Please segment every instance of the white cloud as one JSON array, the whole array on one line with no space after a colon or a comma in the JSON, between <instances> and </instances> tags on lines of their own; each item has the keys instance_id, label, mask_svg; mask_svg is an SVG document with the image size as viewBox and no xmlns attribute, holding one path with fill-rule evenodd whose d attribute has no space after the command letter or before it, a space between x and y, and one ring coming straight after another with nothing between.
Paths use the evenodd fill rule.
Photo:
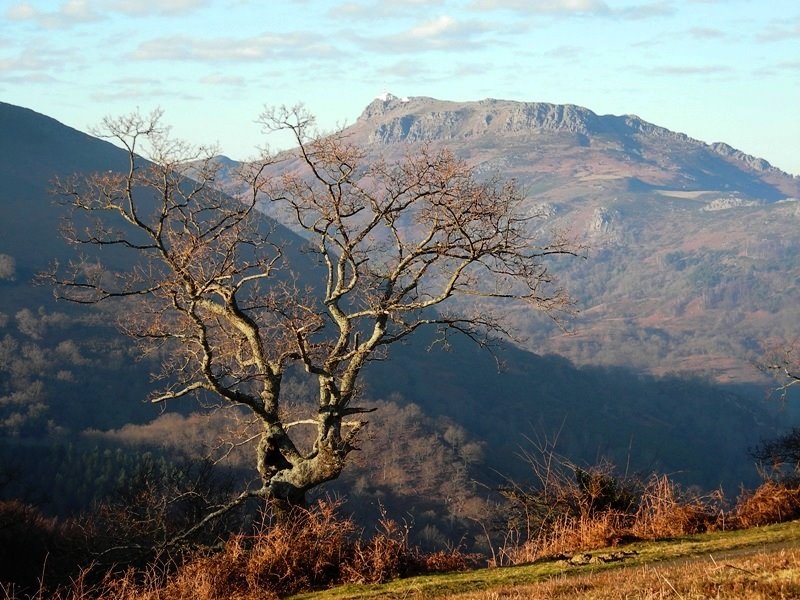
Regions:
<instances>
[{"instance_id":1,"label":"white cloud","mask_svg":"<svg viewBox=\"0 0 800 600\"><path fill-rule=\"evenodd\" d=\"M185 36L174 36L151 39L140 44L131 56L138 60L163 60L209 62L247 62L278 58L293 60L317 59L332 60L342 55L340 50L320 40L318 34L296 32L288 34L267 34L246 38L193 38Z\"/></svg>"},{"instance_id":2,"label":"white cloud","mask_svg":"<svg viewBox=\"0 0 800 600\"><path fill-rule=\"evenodd\" d=\"M243 87L246 83L245 77L226 75L219 73L214 73L201 78L199 81L202 85L218 86L233 87Z\"/></svg>"},{"instance_id":3,"label":"white cloud","mask_svg":"<svg viewBox=\"0 0 800 600\"><path fill-rule=\"evenodd\" d=\"M39 13L33 6L27 3L20 3L8 8L5 15L8 19L15 20L28 20L35 19Z\"/></svg>"},{"instance_id":4,"label":"white cloud","mask_svg":"<svg viewBox=\"0 0 800 600\"><path fill-rule=\"evenodd\" d=\"M475 49L485 45L484 35L492 29L487 24L476 21L459 21L448 15L443 15L419 23L405 30L394 34L368 37L354 37L354 41L361 44L367 49L374 52L389 53L414 53L428 51L462 51Z\"/></svg>"},{"instance_id":5,"label":"white cloud","mask_svg":"<svg viewBox=\"0 0 800 600\"><path fill-rule=\"evenodd\" d=\"M112 0L114 1L106 3L111 10L132 16L163 15L169 15L186 14L208 5L208 0L161 0L157 1L129 0Z\"/></svg>"},{"instance_id":6,"label":"white cloud","mask_svg":"<svg viewBox=\"0 0 800 600\"><path fill-rule=\"evenodd\" d=\"M451 17L444 15L422 23L412 28L408 32L409 36L415 38L428 38L436 36L446 35L453 32L458 29L458 23Z\"/></svg>"},{"instance_id":7,"label":"white cloud","mask_svg":"<svg viewBox=\"0 0 800 600\"><path fill-rule=\"evenodd\" d=\"M611 12L608 6L603 0L475 0L472 4L473 8L488 10L510 10L535 14L599 14Z\"/></svg>"},{"instance_id":8,"label":"white cloud","mask_svg":"<svg viewBox=\"0 0 800 600\"><path fill-rule=\"evenodd\" d=\"M419 14L422 9L431 9L445 4L445 0L411 0L397 1L371 0L366 2L350 1L341 3L331 8L328 12L328 16L335 18L347 17L348 19L379 20L398 15Z\"/></svg>"},{"instance_id":9,"label":"white cloud","mask_svg":"<svg viewBox=\"0 0 800 600\"><path fill-rule=\"evenodd\" d=\"M6 18L22 21L33 21L41 27L48 29L58 29L70 27L77 24L101 20L101 15L94 10L88 0L66 0L56 9L52 11L41 11L29 3L18 3L9 8L6 12Z\"/></svg>"},{"instance_id":10,"label":"white cloud","mask_svg":"<svg viewBox=\"0 0 800 600\"><path fill-rule=\"evenodd\" d=\"M89 20L93 20L97 18L95 11L91 7L87 0L68 0L63 3L59 11L61 15L67 18L78 21Z\"/></svg>"},{"instance_id":11,"label":"white cloud","mask_svg":"<svg viewBox=\"0 0 800 600\"><path fill-rule=\"evenodd\" d=\"M618 8L611 8L604 0L473 0L471 7L480 10L500 10L513 11L530 15L573 16L606 16L633 20L673 14L675 10L674 3L669 0L660 0L625 6Z\"/></svg>"}]
</instances>

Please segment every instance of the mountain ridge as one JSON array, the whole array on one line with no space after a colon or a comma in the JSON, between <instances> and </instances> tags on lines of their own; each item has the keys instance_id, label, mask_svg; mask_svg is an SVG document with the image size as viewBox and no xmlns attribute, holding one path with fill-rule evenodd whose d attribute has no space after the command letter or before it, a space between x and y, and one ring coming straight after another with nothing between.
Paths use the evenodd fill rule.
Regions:
<instances>
[{"instance_id":1,"label":"mountain ridge","mask_svg":"<svg viewBox=\"0 0 800 600\"><path fill-rule=\"evenodd\" d=\"M534 223L545 235L554 230L565 232L589 249L589 260L554 269L579 303L572 336L567 337L536 316L512 311L515 328L528 350L565 355L579 364L634 365L656 375L678 372L699 372L721 381L764 382L763 375L753 365L758 347L780 338L800 335L792 306L799 302L800 248L795 231L800 212L800 179L721 141L709 144L631 116L598 115L585 107L488 99L471 102L456 102L424 97L399 98L388 94L369 103L358 119L338 133L365 152L365 160L398 160L424 146L452 151L483 176L515 180L525 197L525 209L543 217ZM273 173L300 168L287 150L287 158ZM277 205L264 207L278 221L288 219Z\"/></svg>"},{"instance_id":2,"label":"mountain ridge","mask_svg":"<svg viewBox=\"0 0 800 600\"><path fill-rule=\"evenodd\" d=\"M652 165L657 145L674 145L680 150L703 154L707 163L716 158L760 177L769 176L769 185L777 188L771 192L760 190L770 200L800 196L800 177L787 173L772 165L765 159L750 155L723 142L707 143L649 122L635 115L600 115L587 108L572 104L554 104L542 102L523 102L488 98L480 101L456 102L421 96L401 98L389 94L371 101L349 130L361 133L366 143L388 146L396 143L462 142L488 136L533 136L545 133L575 136L574 143L582 147L623 153L624 160ZM672 162L662 158L654 163L665 171L676 167ZM692 187L690 179L678 182L678 187ZM650 181L655 186L665 181Z\"/></svg>"},{"instance_id":3,"label":"mountain ridge","mask_svg":"<svg viewBox=\"0 0 800 600\"><path fill-rule=\"evenodd\" d=\"M522 444L536 434L559 437L558 450L579 464L603 457L645 472L651 468L681 474L683 483L714 488L723 481L732 486L754 478L745 450L778 429L773 410L763 404L761 395L741 386L725 386L697 378L653 376L633 360L629 366L609 368L608 364L625 362L604 354L629 345L634 353L643 354L629 339L606 335L598 341L589 327L584 337L559 338L568 351L540 341L554 334L541 323L518 320L520 338L531 332L534 351L500 342L494 352L506 369L500 373L490 355L461 337L451 341L454 352L428 352L436 337L430 331L391 349L391 360L371 363L364 376L365 402L390 400L398 406L419 405L416 410L441 431L416 430L420 418L413 411L402 428L388 414L383 428L386 438L400 445L383 444L373 459L373 481L359 469L352 471L350 492L365 502L385 501L387 490L403 495L402 512L422 502L438 502L442 511L451 510L451 493L424 498L409 484L406 491L386 475L386 464L393 464L404 477L434 478L458 489L466 477L488 484L497 480L497 473L524 478L531 474L525 464L515 459ZM47 444L85 440L85 429L110 430L131 423L154 424L153 446L168 446L174 427L157 421L161 408L142 402L154 385L150 375L159 371L157 356L137 362L129 341L113 330L119 311L100 312L55 302L46 286L32 287L29 280L39 264L76 257L58 236L59 215L64 209L49 195L49 173L104 171L123 161L124 151L30 112L0 108L0 125L4 112L36 120L31 126L51 131L41 140L28 139L23 126L13 140L0 135L9 151L3 166L21 187L0 186L0 254L8 253L16 259L17 277L0 279L0 396L15 400L0 404L0 451L48 466ZM486 447L479 461L456 463L457 471L431 471L431 446L447 436L447 429L465 443ZM621 249L631 236L627 230L636 219L622 196L617 204L608 202L596 233L601 243L618 233ZM597 271L616 288L619 283L604 270L611 263L591 256L589 261L574 261L577 274L567 287L597 303L585 281ZM598 206L582 197L559 206L550 219L573 218L582 211L592 217ZM661 261L694 277L697 257L687 253ZM631 330L647 339L667 337L655 322L644 328L631 320ZM587 349L591 359L578 366L564 357L577 342ZM30 443L41 444L40 459L19 451ZM608 313L629 320L612 301ZM285 382L302 397L302 381ZM658 210L677 201L660 199ZM704 219L719 219L719 214L699 213ZM611 253L617 247L610 243L600 249ZM401 449L415 440L415 452ZM555 272L567 272L562 263ZM170 404L169 410L187 408ZM763 251L754 244L751 253Z\"/></svg>"}]
</instances>

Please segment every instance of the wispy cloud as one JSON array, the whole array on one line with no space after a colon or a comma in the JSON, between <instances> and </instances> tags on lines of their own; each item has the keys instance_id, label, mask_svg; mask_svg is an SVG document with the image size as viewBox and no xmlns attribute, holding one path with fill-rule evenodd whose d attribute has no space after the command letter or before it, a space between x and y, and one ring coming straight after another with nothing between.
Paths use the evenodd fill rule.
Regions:
<instances>
[{"instance_id":1,"label":"wispy cloud","mask_svg":"<svg viewBox=\"0 0 800 600\"><path fill-rule=\"evenodd\" d=\"M102 20L114 13L137 17L151 16L184 15L192 12L209 4L209 0L161 0L157 2L144 0L65 0L53 10L42 10L28 2L19 2L6 9L5 18L16 21L30 21L45 29L65 29L80 24Z\"/></svg>"},{"instance_id":2,"label":"wispy cloud","mask_svg":"<svg viewBox=\"0 0 800 600\"><path fill-rule=\"evenodd\" d=\"M403 31L393 34L369 37L358 36L353 39L367 49L375 52L396 53L414 53L422 51L443 51L456 50L463 51L482 47L485 43L485 34L493 29L485 23L477 21L460 21L448 15L442 15L418 23Z\"/></svg>"},{"instance_id":3,"label":"wispy cloud","mask_svg":"<svg viewBox=\"0 0 800 600\"><path fill-rule=\"evenodd\" d=\"M800 16L793 19L789 19L785 22L779 23L774 23L759 33L757 37L760 41L781 41L789 39L800 38Z\"/></svg>"},{"instance_id":4,"label":"wispy cloud","mask_svg":"<svg viewBox=\"0 0 800 600\"><path fill-rule=\"evenodd\" d=\"M423 61L399 61L376 70L378 75L382 76L405 79L409 79L427 76L430 72L429 64Z\"/></svg>"},{"instance_id":5,"label":"wispy cloud","mask_svg":"<svg viewBox=\"0 0 800 600\"><path fill-rule=\"evenodd\" d=\"M197 100L202 98L195 94L190 94L186 90L192 88L180 81L174 81L172 86L166 85L159 79L140 77L129 77L116 79L108 82L103 82L91 96L93 100L103 102L110 102L122 100L127 101L146 101L151 104L154 99L163 98L190 100Z\"/></svg>"},{"instance_id":6,"label":"wispy cloud","mask_svg":"<svg viewBox=\"0 0 800 600\"><path fill-rule=\"evenodd\" d=\"M184 15L209 5L209 0L164 0L154 1L132 0L112 0L114 1L104 3L110 10L132 16L167 15Z\"/></svg>"},{"instance_id":7,"label":"wispy cloud","mask_svg":"<svg viewBox=\"0 0 800 600\"><path fill-rule=\"evenodd\" d=\"M57 51L46 48L43 44L35 48L31 47L21 50L16 56L4 57L0 57L0 73L25 72L37 72L50 71L64 64L65 59L71 55L69 51L65 50Z\"/></svg>"},{"instance_id":8,"label":"wispy cloud","mask_svg":"<svg viewBox=\"0 0 800 600\"><path fill-rule=\"evenodd\" d=\"M214 73L203 77L199 81L199 83L205 86L237 87L243 87L247 84L245 78L238 76L225 75L220 73Z\"/></svg>"},{"instance_id":9,"label":"wispy cloud","mask_svg":"<svg viewBox=\"0 0 800 600\"><path fill-rule=\"evenodd\" d=\"M10 74L6 75L3 71L1 65L2 61L0 61L0 83L19 85L36 85L40 84L51 85L59 83L59 80L49 74L37 72L21 74Z\"/></svg>"},{"instance_id":10,"label":"wispy cloud","mask_svg":"<svg viewBox=\"0 0 800 600\"><path fill-rule=\"evenodd\" d=\"M555 48L553 48L544 52L545 57L559 60L576 59L585 53L585 49L575 45L562 45Z\"/></svg>"},{"instance_id":11,"label":"wispy cloud","mask_svg":"<svg viewBox=\"0 0 800 600\"><path fill-rule=\"evenodd\" d=\"M344 18L374 21L397 16L419 14L421 10L431 10L445 5L445 0L407 0L400 2L377 0L369 0L367 1L348 1L336 5L328 11L328 16L335 18Z\"/></svg>"},{"instance_id":12,"label":"wispy cloud","mask_svg":"<svg viewBox=\"0 0 800 600\"><path fill-rule=\"evenodd\" d=\"M66 0L57 9L50 11L43 11L26 2L18 3L7 9L5 14L6 18L16 21L33 21L39 26L46 29L58 29L67 28L82 23L97 21L103 19L102 15L93 8L88 0Z\"/></svg>"},{"instance_id":13,"label":"wispy cloud","mask_svg":"<svg viewBox=\"0 0 800 600\"><path fill-rule=\"evenodd\" d=\"M695 27L688 30L688 35L693 38L702 40L721 39L728 37L728 34L724 31L720 29L708 27Z\"/></svg>"},{"instance_id":14,"label":"wispy cloud","mask_svg":"<svg viewBox=\"0 0 800 600\"><path fill-rule=\"evenodd\" d=\"M732 70L730 67L723 65L663 65L644 69L640 69L640 72L651 75L691 76L701 76L731 74Z\"/></svg>"},{"instance_id":15,"label":"wispy cloud","mask_svg":"<svg viewBox=\"0 0 800 600\"><path fill-rule=\"evenodd\" d=\"M480 10L507 10L533 14L607 14L612 11L603 0L474 0L471 5L472 8Z\"/></svg>"},{"instance_id":16,"label":"wispy cloud","mask_svg":"<svg viewBox=\"0 0 800 600\"><path fill-rule=\"evenodd\" d=\"M321 40L318 33L295 32L287 34L267 34L244 38L194 38L186 36L175 36L156 38L141 43L131 56L138 60L155 60L212 62L249 62L277 58L291 60L316 59L331 60L343 55L338 48Z\"/></svg>"},{"instance_id":17,"label":"wispy cloud","mask_svg":"<svg viewBox=\"0 0 800 600\"><path fill-rule=\"evenodd\" d=\"M573 16L601 16L631 20L645 19L673 14L675 10L673 2L665 0L636 4L619 8L612 8L604 0L473 0L469 7L478 10L499 10L512 11L528 15Z\"/></svg>"},{"instance_id":18,"label":"wispy cloud","mask_svg":"<svg viewBox=\"0 0 800 600\"><path fill-rule=\"evenodd\" d=\"M656 17L668 16L674 14L676 11L674 4L668 1L658 1L625 7L612 10L610 14L614 17L629 20L639 20L650 19Z\"/></svg>"}]
</instances>

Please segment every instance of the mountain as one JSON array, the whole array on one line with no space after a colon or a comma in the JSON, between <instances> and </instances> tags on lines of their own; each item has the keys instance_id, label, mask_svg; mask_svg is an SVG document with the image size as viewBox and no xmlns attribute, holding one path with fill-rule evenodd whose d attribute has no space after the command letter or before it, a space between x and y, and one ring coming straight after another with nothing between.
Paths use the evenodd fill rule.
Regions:
<instances>
[{"instance_id":1,"label":"mountain","mask_svg":"<svg viewBox=\"0 0 800 600\"><path fill-rule=\"evenodd\" d=\"M419 480L446 482L496 479L497 472L524 477L528 468L515 457L528 436L559 436L562 450L579 463L608 456L642 470L653 468L683 473L683 481L713 487L722 482L734 486L755 476L745 450L760 438L776 434L781 426L774 413L746 390L693 378L652 376L635 369L606 366L622 361L592 354L580 367L559 356L541 356L548 350L592 343L594 311L586 309L572 337L557 335L528 314L511 314L539 354L502 343L497 352L506 367L499 372L491 356L460 339L449 353L427 353L430 340L424 336L392 350L389 361L373 363L366 371L368 397L388 399L407 408L402 431L389 418L373 455L362 460L384 480L361 482L359 490L370 489L376 502L390 492L402 498L406 506L418 500L413 484L403 493L378 465L392 463L396 474L418 473ZM61 463L48 454L50 444L88 444L85 431L118 430L128 425L160 432L146 442L164 452L164 432L176 433L155 408L143 402L152 385L150 374L159 369L155 359L141 359L112 325L121 315L112 310L81 307L54 301L50 289L32 284L34 274L55 260L69 261L77 252L62 241L58 229L64 210L50 193L53 177L125 168L127 157L121 149L21 107L0 104L0 294L0 464L27 459L37 462L30 478L50 485ZM634 186L611 203L604 194L567 200L564 190L552 185L553 222L579 224L582 213L588 220L602 198L608 219L601 220L590 259L564 268L570 286L583 302L616 294L655 293L641 281L611 289L630 267L614 261L633 253L627 240L636 236L626 223L659 221L648 211L674 210L722 227L719 216L742 211L766 211L793 205L775 201L718 211L702 209L711 203L650 193L645 207L638 204L645 196ZM498 133L489 147L476 134L455 149L487 171L501 158L521 167L528 136L583 152L576 135L595 136L589 131L518 134L518 144ZM452 106L425 99L371 105L350 133L364 136L370 152L413 150L418 142L375 134L409 107ZM74 485L90 494L103 469L103 482L117 479L96 450L83 462L70 459L82 481L61 477L59 485ZM673 285L667 274L698 273L699 257L690 246L656 250L662 258L664 285ZM644 331L631 321L624 337L606 337L602 352L624 353L616 344L638 338L646 347L671 348L655 325ZM428 455L444 448L454 457L459 447L485 448L481 460L439 461L460 474L439 467L423 475ZM462 131L474 118L463 108L435 119ZM779 194L789 177L766 169L775 183L751 183ZM303 241L280 229L280 243L299 249ZM390 454L400 442L418 449L406 454ZM603 309L615 318L624 313L625 303ZM750 255L766 253L769 242L751 245ZM592 270L611 274L601 290ZM426 500L442 508L445 495L431 495ZM773 296L777 314L783 314L782 299ZM678 236L685 227L677 222L672 226ZM65 488L47 488L57 498ZM443 134L433 144L453 141ZM188 412L186 405L167 408ZM74 456L72 448L57 455ZM117 267L132 266L120 258Z\"/></svg>"},{"instance_id":2,"label":"mountain","mask_svg":"<svg viewBox=\"0 0 800 600\"><path fill-rule=\"evenodd\" d=\"M3 190L3 201L0 205L0 217L4 233L0 238L0 252L15 257L19 277L28 279L35 273L45 268L57 256L63 256L68 249L58 232L62 214L53 207L57 199L49 192L56 177L67 177L77 172L124 169L126 164L125 154L111 144L65 126L53 119L21 107L0 103L0 174Z\"/></svg>"},{"instance_id":3,"label":"mountain","mask_svg":"<svg viewBox=\"0 0 800 600\"><path fill-rule=\"evenodd\" d=\"M505 176L519 177L521 181L533 183L540 177L549 176L548 188L555 194L554 183L568 180L567 190L556 197L573 198L575 189L597 190L617 185L622 189L690 191L731 191L749 198L770 201L800 196L800 179L771 166L767 161L747 155L722 143L710 145L647 122L633 115L598 115L586 108L572 105L515 102L490 99L477 102L449 102L423 97L401 99L390 96L372 102L348 131L356 143L388 146L413 143L447 144L466 159L487 168L497 169Z\"/></svg>"},{"instance_id":4,"label":"mountain","mask_svg":"<svg viewBox=\"0 0 800 600\"><path fill-rule=\"evenodd\" d=\"M800 336L796 310L800 297L800 239L796 233L800 218L800 179L723 143L708 144L629 115L600 115L580 106L516 102L490 99L474 102L451 102L425 97L398 98L388 94L370 103L356 121L341 133L366 150L369 158L396 158L423 145L448 148L484 174L516 179L527 196L530 213L547 216L537 221L544 235L553 230L565 231L587 249L587 260L561 263L554 269L577 302L579 313L571 322L569 336L538 315L514 309L508 316L519 335L528 341L521 347L539 353L557 353L583 365L632 366L655 375L690 372L725 382L766 384L762 373L753 366L766 342ZM287 215L274 208L269 214L291 226ZM238 193L234 182L222 181L229 193ZM280 168L295 168L291 159Z\"/></svg>"}]
</instances>

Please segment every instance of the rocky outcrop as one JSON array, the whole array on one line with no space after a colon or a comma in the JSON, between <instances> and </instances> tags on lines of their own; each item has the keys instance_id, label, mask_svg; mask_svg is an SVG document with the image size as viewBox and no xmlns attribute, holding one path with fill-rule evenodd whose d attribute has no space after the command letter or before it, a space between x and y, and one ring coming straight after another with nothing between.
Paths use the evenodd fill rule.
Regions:
<instances>
[{"instance_id":1,"label":"rocky outcrop","mask_svg":"<svg viewBox=\"0 0 800 600\"><path fill-rule=\"evenodd\" d=\"M452 102L421 96L403 98L386 94L370 102L353 127L362 143L384 146L411 143L441 143L457 150L476 164L496 162L501 158L525 178L525 173L582 174L597 177L599 172L604 180L639 181L647 190L654 189L739 191L745 198L771 202L800 195L800 177L794 177L775 168L765 160L751 156L722 143L708 144L646 121L635 115L599 115L583 106L488 99L471 102Z\"/></svg>"},{"instance_id":2,"label":"rocky outcrop","mask_svg":"<svg viewBox=\"0 0 800 600\"><path fill-rule=\"evenodd\" d=\"M784 173L764 159L752 156L734 148L726 143L718 142L709 145L714 152L724 157L743 163L753 170L760 172L765 172Z\"/></svg>"},{"instance_id":3,"label":"rocky outcrop","mask_svg":"<svg viewBox=\"0 0 800 600\"><path fill-rule=\"evenodd\" d=\"M399 98L388 93L369 104L358 119L359 123L374 126L370 141L385 143L408 141L426 141L468 138L487 133L514 135L541 132L565 132L589 138L600 135L624 136L641 135L689 140L688 136L649 123L633 115L616 116L610 115L600 116L586 108L569 104L556 104L537 102L520 102L492 99L461 103L442 101L427 97Z\"/></svg>"}]
</instances>

